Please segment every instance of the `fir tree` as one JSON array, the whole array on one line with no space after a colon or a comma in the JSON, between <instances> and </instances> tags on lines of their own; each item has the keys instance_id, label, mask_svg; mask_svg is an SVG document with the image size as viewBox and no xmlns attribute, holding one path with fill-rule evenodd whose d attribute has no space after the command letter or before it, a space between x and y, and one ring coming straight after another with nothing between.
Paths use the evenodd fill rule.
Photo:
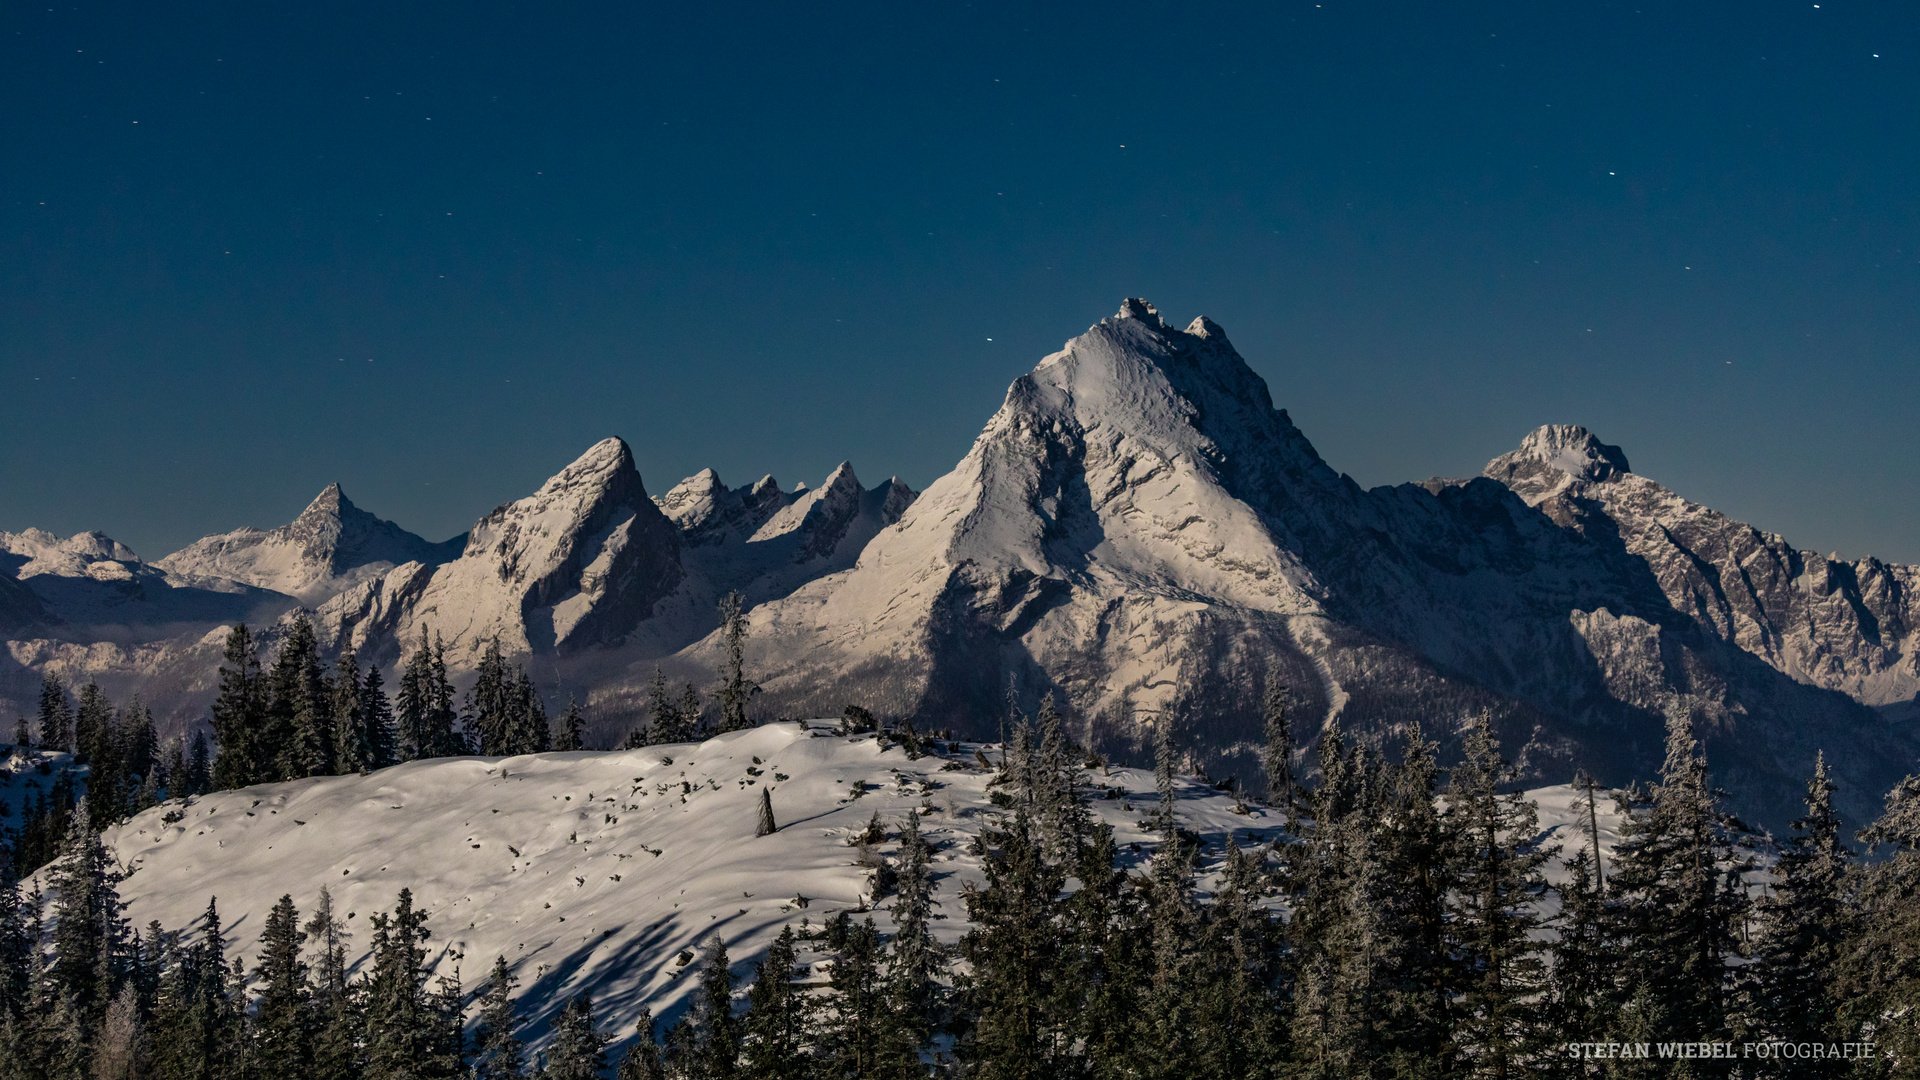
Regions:
<instances>
[{"instance_id":1,"label":"fir tree","mask_svg":"<svg viewBox=\"0 0 1920 1080\"><path fill-rule=\"evenodd\" d=\"M1062 980L1062 943L1057 924L1059 898L1065 879L1064 871L1043 860L1026 810L1017 809L1011 821L982 832L984 887L969 887L964 898L973 927L962 939L961 952L971 967L966 994L974 1020L973 1036L962 1048L971 1075L987 1080L1042 1080L1066 1074L1071 1057L1074 1018Z\"/></svg>"},{"instance_id":2,"label":"fir tree","mask_svg":"<svg viewBox=\"0 0 1920 1080\"><path fill-rule=\"evenodd\" d=\"M652 744L685 742L689 735L684 729L678 707L670 696L666 679L657 665L649 682L648 696L649 706L648 741Z\"/></svg>"},{"instance_id":3,"label":"fir tree","mask_svg":"<svg viewBox=\"0 0 1920 1080\"><path fill-rule=\"evenodd\" d=\"M616 1071L616 1080L667 1080L667 1074L655 1036L655 1022L650 1009L643 1006L636 1023L636 1034L623 1055Z\"/></svg>"},{"instance_id":4,"label":"fir tree","mask_svg":"<svg viewBox=\"0 0 1920 1080\"><path fill-rule=\"evenodd\" d=\"M517 983L503 957L497 957L482 997L479 1023L474 1037L475 1055L472 1074L475 1080L512 1080L523 1076L525 1061L522 1043L516 1033L521 1021L515 1010L512 994Z\"/></svg>"},{"instance_id":5,"label":"fir tree","mask_svg":"<svg viewBox=\"0 0 1920 1080\"><path fill-rule=\"evenodd\" d=\"M1773 869L1773 892L1759 904L1761 934L1750 969L1753 1021L1768 1038L1793 1043L1843 1042L1847 1035L1838 1023L1841 1002L1833 996L1836 972L1853 929L1847 898L1849 854L1841 839L1840 820L1832 804L1834 788L1822 753L1805 792L1806 815L1792 823L1795 831ZM1794 1076L1828 1076L1850 1071L1845 1062L1802 1061L1782 1062L1783 1073Z\"/></svg>"},{"instance_id":6,"label":"fir tree","mask_svg":"<svg viewBox=\"0 0 1920 1080\"><path fill-rule=\"evenodd\" d=\"M1292 760L1295 746L1290 713L1290 689L1275 674L1270 675L1264 702L1264 741L1261 758L1267 786L1269 804L1282 808L1290 834L1297 828L1297 810L1295 797Z\"/></svg>"},{"instance_id":7,"label":"fir tree","mask_svg":"<svg viewBox=\"0 0 1920 1080\"><path fill-rule=\"evenodd\" d=\"M606 1066L604 1047L607 1039L595 1028L590 995L582 993L570 999L555 1022L546 1065L540 1073L542 1080L598 1080Z\"/></svg>"},{"instance_id":8,"label":"fir tree","mask_svg":"<svg viewBox=\"0 0 1920 1080\"><path fill-rule=\"evenodd\" d=\"M901 1073L909 1052L917 1064L917 1046L911 1049L905 1044L889 1001L883 976L883 950L871 917L856 923L843 911L826 928L826 940L834 955L821 1037L827 1074L851 1077L892 1077Z\"/></svg>"},{"instance_id":9,"label":"fir tree","mask_svg":"<svg viewBox=\"0 0 1920 1080\"><path fill-rule=\"evenodd\" d=\"M1449 885L1450 931L1463 971L1453 1040L1472 1063L1472 1073L1502 1080L1527 1073L1544 1051L1547 1033L1537 1006L1547 981L1537 906L1547 887L1541 869L1554 852L1536 845L1537 809L1522 793L1501 793L1519 779L1512 765L1503 757L1486 712L1471 720L1465 736L1465 759L1452 770L1447 801L1448 834L1454 845L1454 868Z\"/></svg>"},{"instance_id":10,"label":"fir tree","mask_svg":"<svg viewBox=\"0 0 1920 1080\"><path fill-rule=\"evenodd\" d=\"M518 754L546 752L552 748L551 730L545 708L534 684L524 670L516 670L508 690L509 714L508 733L505 752Z\"/></svg>"},{"instance_id":11,"label":"fir tree","mask_svg":"<svg viewBox=\"0 0 1920 1080\"><path fill-rule=\"evenodd\" d=\"M453 690L446 662L444 642L436 632L431 662L428 666L428 709L426 715L426 732L432 751L431 756L452 756L472 751L466 741L455 729L456 715Z\"/></svg>"},{"instance_id":12,"label":"fir tree","mask_svg":"<svg viewBox=\"0 0 1920 1080\"><path fill-rule=\"evenodd\" d=\"M360 695L361 718L364 726L367 757L362 769L369 771L383 768L397 762L395 723L391 705L383 687L383 679L377 664L370 665L364 678Z\"/></svg>"},{"instance_id":13,"label":"fir tree","mask_svg":"<svg viewBox=\"0 0 1920 1080\"><path fill-rule=\"evenodd\" d=\"M1682 705L1669 711L1665 762L1650 798L1624 797L1622 838L1617 847L1609 887L1618 900L1619 931L1626 953L1627 984L1646 989L1663 1019L1677 1030L1709 1032L1724 1030L1732 972L1728 962L1736 953L1741 892L1726 887L1737 882L1745 866L1735 861L1733 844L1692 732L1689 711Z\"/></svg>"},{"instance_id":14,"label":"fir tree","mask_svg":"<svg viewBox=\"0 0 1920 1080\"><path fill-rule=\"evenodd\" d=\"M681 700L677 709L681 730L681 741L690 741L700 738L705 730L703 714L704 710L697 691L690 681L684 685Z\"/></svg>"},{"instance_id":15,"label":"fir tree","mask_svg":"<svg viewBox=\"0 0 1920 1080\"><path fill-rule=\"evenodd\" d=\"M13 735L13 746L22 749L32 749L33 745L31 732L28 721L24 716L19 716L17 720Z\"/></svg>"},{"instance_id":16,"label":"fir tree","mask_svg":"<svg viewBox=\"0 0 1920 1080\"><path fill-rule=\"evenodd\" d=\"M747 623L742 606L742 597L736 590L723 597L719 605L724 656L720 685L717 694L721 707L721 732L739 730L750 727L746 706L760 688L744 675L744 663Z\"/></svg>"},{"instance_id":17,"label":"fir tree","mask_svg":"<svg viewBox=\"0 0 1920 1080\"><path fill-rule=\"evenodd\" d=\"M369 723L369 713L355 651L350 643L343 648L333 673L330 707L334 765L341 774L372 772L376 755Z\"/></svg>"},{"instance_id":18,"label":"fir tree","mask_svg":"<svg viewBox=\"0 0 1920 1080\"><path fill-rule=\"evenodd\" d=\"M296 611L267 678L270 693L263 763L272 771L262 779L293 779L334 774L334 740L331 694L327 692L314 629L304 611Z\"/></svg>"},{"instance_id":19,"label":"fir tree","mask_svg":"<svg viewBox=\"0 0 1920 1080\"><path fill-rule=\"evenodd\" d=\"M74 712L64 687L57 677L48 673L43 675L39 699L38 719L41 748L58 752L72 750Z\"/></svg>"},{"instance_id":20,"label":"fir tree","mask_svg":"<svg viewBox=\"0 0 1920 1080\"><path fill-rule=\"evenodd\" d=\"M929 1044L942 1018L940 975L945 961L931 931L934 909L940 905L933 899L932 850L919 831L919 814L909 810L901 821L894 904L890 908L895 928L888 955L887 980L891 1005L905 1036L915 1048Z\"/></svg>"},{"instance_id":21,"label":"fir tree","mask_svg":"<svg viewBox=\"0 0 1920 1080\"><path fill-rule=\"evenodd\" d=\"M1192 853L1169 824L1163 826L1163 839L1150 865L1144 927L1140 930L1148 945L1148 975L1141 1001L1139 1046L1142 1076L1171 1080L1188 1075L1198 1052L1196 1004L1204 974L1196 967L1200 913L1192 891ZM1171 816L1170 804L1161 814Z\"/></svg>"},{"instance_id":22,"label":"fir tree","mask_svg":"<svg viewBox=\"0 0 1920 1080\"><path fill-rule=\"evenodd\" d=\"M485 756L498 756L511 753L512 717L511 679L497 636L488 641L476 669L475 683L469 692L467 712L477 752Z\"/></svg>"},{"instance_id":23,"label":"fir tree","mask_svg":"<svg viewBox=\"0 0 1920 1080\"><path fill-rule=\"evenodd\" d=\"M1552 945L1551 979L1546 1001L1561 1033L1612 1031L1617 1010L1622 1004L1617 978L1622 965L1609 932L1611 921L1602 889L1597 883L1592 856L1582 849L1566 862L1568 882L1557 890L1561 902ZM1584 1067L1563 1062L1558 1065L1568 1075L1584 1075Z\"/></svg>"},{"instance_id":24,"label":"fir tree","mask_svg":"<svg viewBox=\"0 0 1920 1080\"><path fill-rule=\"evenodd\" d=\"M252 975L263 987L253 1024L254 1060L258 1062L263 1075L271 1077L299 1076L311 1062L313 1020L309 993L307 965L301 959L301 948L307 937L299 928L298 914L290 895L283 895L267 915L262 934L260 963Z\"/></svg>"},{"instance_id":25,"label":"fir tree","mask_svg":"<svg viewBox=\"0 0 1920 1080\"><path fill-rule=\"evenodd\" d=\"M76 764L86 764L102 757L104 752L110 753L112 734L113 708L105 693L96 683L90 681L81 689L78 707L74 719L74 748Z\"/></svg>"},{"instance_id":26,"label":"fir tree","mask_svg":"<svg viewBox=\"0 0 1920 1080\"><path fill-rule=\"evenodd\" d=\"M268 747L265 733L267 695L254 641L244 622L235 626L228 636L219 677L219 693L212 710L212 728L220 749L211 766L211 788L223 791L270 779L268 757L278 749Z\"/></svg>"},{"instance_id":27,"label":"fir tree","mask_svg":"<svg viewBox=\"0 0 1920 1080\"><path fill-rule=\"evenodd\" d=\"M145 1080L148 1074L148 1036L142 1008L134 987L130 984L122 987L107 1009L98 1031L92 1040L90 1076L94 1080Z\"/></svg>"},{"instance_id":28,"label":"fir tree","mask_svg":"<svg viewBox=\"0 0 1920 1080\"><path fill-rule=\"evenodd\" d=\"M748 994L750 1008L744 1020L741 1080L802 1080L812 1074L807 1050L813 1033L812 998L794 982L800 971L796 935L788 925L770 947L766 960L757 964L755 979ZM652 1052L651 1016L647 1018L635 1044L645 1052ZM651 1073L637 1071L644 1061L635 1066L635 1076L649 1078L659 1075L656 1051ZM628 1067L623 1062L621 1080L628 1077Z\"/></svg>"},{"instance_id":29,"label":"fir tree","mask_svg":"<svg viewBox=\"0 0 1920 1080\"><path fill-rule=\"evenodd\" d=\"M742 1036L739 1024L733 1014L734 983L724 942L716 936L706 943L707 954L693 1008L689 1018L692 1037L690 1071L698 1080L730 1080L737 1075Z\"/></svg>"},{"instance_id":30,"label":"fir tree","mask_svg":"<svg viewBox=\"0 0 1920 1080\"><path fill-rule=\"evenodd\" d=\"M567 708L560 721L561 736L556 749L564 751L578 751L584 749L585 718L578 705L576 698L570 696Z\"/></svg>"}]
</instances>

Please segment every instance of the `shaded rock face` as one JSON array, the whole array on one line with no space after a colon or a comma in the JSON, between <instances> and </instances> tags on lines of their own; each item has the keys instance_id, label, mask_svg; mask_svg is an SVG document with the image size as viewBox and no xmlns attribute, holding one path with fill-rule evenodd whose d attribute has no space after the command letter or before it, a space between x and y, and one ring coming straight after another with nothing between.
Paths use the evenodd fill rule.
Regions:
<instances>
[{"instance_id":1,"label":"shaded rock face","mask_svg":"<svg viewBox=\"0 0 1920 1080\"><path fill-rule=\"evenodd\" d=\"M270 530L247 528L204 538L154 564L182 576L223 578L283 593L310 605L318 604L361 582L376 578L398 565L415 560L433 566L458 556L464 544L464 536L436 545L354 505L336 484L329 485L292 523Z\"/></svg>"},{"instance_id":2,"label":"shaded rock face","mask_svg":"<svg viewBox=\"0 0 1920 1080\"><path fill-rule=\"evenodd\" d=\"M1260 699L1271 677L1293 688L1302 739L1333 722L1372 732L1419 723L1446 742L1470 712L1492 709L1511 751L1538 778L1562 781L1578 762L1620 783L1658 764L1662 711L1677 704L1694 714L1722 777L1763 818L1785 821L1817 748L1836 761L1862 812L1913 762L1913 740L1866 706L1912 698L1915 672L1908 607L1913 568L1819 561L1632 474L1624 453L1578 427L1542 427L1477 479L1364 490L1326 465L1211 321L1173 329L1145 302L1132 301L1018 380L965 459L868 544L854 567L754 609L754 653L775 712L832 712L847 702L991 732L1010 685L1029 705L1044 690L1065 695L1097 744L1139 757L1153 723L1170 723L1206 766L1254 776ZM683 654L689 665L712 662L711 639Z\"/></svg>"}]
</instances>

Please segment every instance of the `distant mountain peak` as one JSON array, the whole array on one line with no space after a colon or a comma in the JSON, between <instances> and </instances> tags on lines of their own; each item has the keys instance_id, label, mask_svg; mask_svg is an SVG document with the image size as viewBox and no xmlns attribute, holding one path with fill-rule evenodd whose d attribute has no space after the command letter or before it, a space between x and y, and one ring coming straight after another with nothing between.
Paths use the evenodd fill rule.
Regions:
<instances>
[{"instance_id":1,"label":"distant mountain peak","mask_svg":"<svg viewBox=\"0 0 1920 1080\"><path fill-rule=\"evenodd\" d=\"M1506 485L1530 503L1535 503L1562 490L1570 483L1596 483L1612 481L1632 472L1621 447L1604 443L1587 428L1576 425L1543 425L1527 435L1517 449L1494 459L1483 471L1483 475Z\"/></svg>"}]
</instances>

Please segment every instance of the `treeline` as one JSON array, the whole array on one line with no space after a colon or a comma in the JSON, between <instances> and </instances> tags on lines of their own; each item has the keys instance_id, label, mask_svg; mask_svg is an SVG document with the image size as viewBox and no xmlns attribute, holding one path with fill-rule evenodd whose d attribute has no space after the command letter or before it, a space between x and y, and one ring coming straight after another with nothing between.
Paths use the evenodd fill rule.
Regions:
<instances>
[{"instance_id":1,"label":"treeline","mask_svg":"<svg viewBox=\"0 0 1920 1080\"><path fill-rule=\"evenodd\" d=\"M1003 814L974 841L985 879L961 898L970 927L953 950L935 940L934 852L912 812L892 826L876 817L857 842L892 917L884 931L865 910L784 931L741 994L720 941L709 942L690 1011L662 1031L643 1013L622 1059L610 1062L589 999L554 1004L543 1055L528 1055L510 969L498 960L463 1023L458 982L427 983L424 918L408 896L377 922L368 974L349 981L325 894L302 937L290 897L270 913L257 967L224 958L214 912L191 943L151 926L144 937L121 926L111 870L81 809L56 872L52 934L41 924L39 899L0 888L7 1022L1 1075L281 1078L594 1077L747 1080L954 1076L1019 1079L1633 1077L1895 1077L1920 1075L1920 777L1897 787L1882 817L1857 835L1882 857L1865 863L1851 853L1823 759L1815 763L1803 816L1769 868L1755 861L1757 842L1723 806L1684 710L1670 716L1666 758L1656 783L1615 793L1622 837L1603 869L1596 824L1566 851L1546 842L1485 717L1469 723L1450 768L1417 729L1391 745L1331 729L1317 747L1317 781L1297 783L1283 698L1270 702L1268 784L1290 829L1263 842L1209 841L1183 827L1173 745L1164 727L1156 739L1158 801L1145 813L1158 842L1121 848L1088 799L1117 795L1088 783L1093 760L1048 701L1032 723L1016 716L991 788ZM1689 1060L1572 1057L1569 1044L1698 1042L1769 1045L1759 1056ZM1871 1059L1826 1056L1831 1048L1868 1043Z\"/></svg>"}]
</instances>

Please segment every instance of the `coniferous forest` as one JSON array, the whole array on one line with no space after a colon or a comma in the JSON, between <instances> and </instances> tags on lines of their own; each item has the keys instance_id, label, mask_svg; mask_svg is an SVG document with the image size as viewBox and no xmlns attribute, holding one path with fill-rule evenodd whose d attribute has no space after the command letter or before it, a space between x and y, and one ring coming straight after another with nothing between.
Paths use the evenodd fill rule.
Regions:
<instances>
[{"instance_id":1,"label":"coniferous forest","mask_svg":"<svg viewBox=\"0 0 1920 1080\"><path fill-rule=\"evenodd\" d=\"M1282 688L1269 697L1264 786L1289 828L1271 844L1214 846L1181 825L1172 734L1157 729L1153 848L1125 853L1088 806L1099 761L1073 742L1050 697L1031 720L1012 709L992 785L999 816L975 841L985 880L943 913L917 815L869 823L862 853L881 847L882 925L868 909L792 924L741 980L718 937L706 945L690 1010L610 1031L585 995L528 1009L504 957L474 983L429 971L431 918L404 888L371 923L368 958L351 964L342 923L325 889L301 912L290 895L264 913L260 956L228 955L216 900L193 927L130 926L99 829L143 809L245 784L379 768L419 757L580 749L584 720L571 705L555 733L534 684L489 648L474 688L456 703L440 643L422 638L403 662L395 696L348 651L328 670L305 620L295 620L270 666L243 625L231 633L209 740L157 742L146 710L46 678L36 741L89 767L84 799L66 773L8 824L0 887L0 1076L26 1079L317 1080L485 1077L839 1080L948 1076L1020 1080L1153 1078L1920 1077L1920 777L1904 781L1865 827L1838 820L1825 761L1811 761L1803 814L1784 841L1754 834L1723 805L1683 706L1669 715L1665 761L1654 783L1587 797L1615 801L1623 837L1603 864L1597 828L1581 844L1548 844L1486 717L1470 722L1452 762L1417 728L1395 739L1326 731L1302 770ZM710 729L691 685L678 702L656 675L653 723L629 744L698 738ZM752 691L735 648L720 679L721 729L743 725ZM934 919L963 915L969 927L954 946L935 938ZM845 730L876 728L870 713L850 706ZM888 733L919 753L922 740L907 726ZM47 890L20 884L36 868ZM36 743L24 719L14 742Z\"/></svg>"}]
</instances>

